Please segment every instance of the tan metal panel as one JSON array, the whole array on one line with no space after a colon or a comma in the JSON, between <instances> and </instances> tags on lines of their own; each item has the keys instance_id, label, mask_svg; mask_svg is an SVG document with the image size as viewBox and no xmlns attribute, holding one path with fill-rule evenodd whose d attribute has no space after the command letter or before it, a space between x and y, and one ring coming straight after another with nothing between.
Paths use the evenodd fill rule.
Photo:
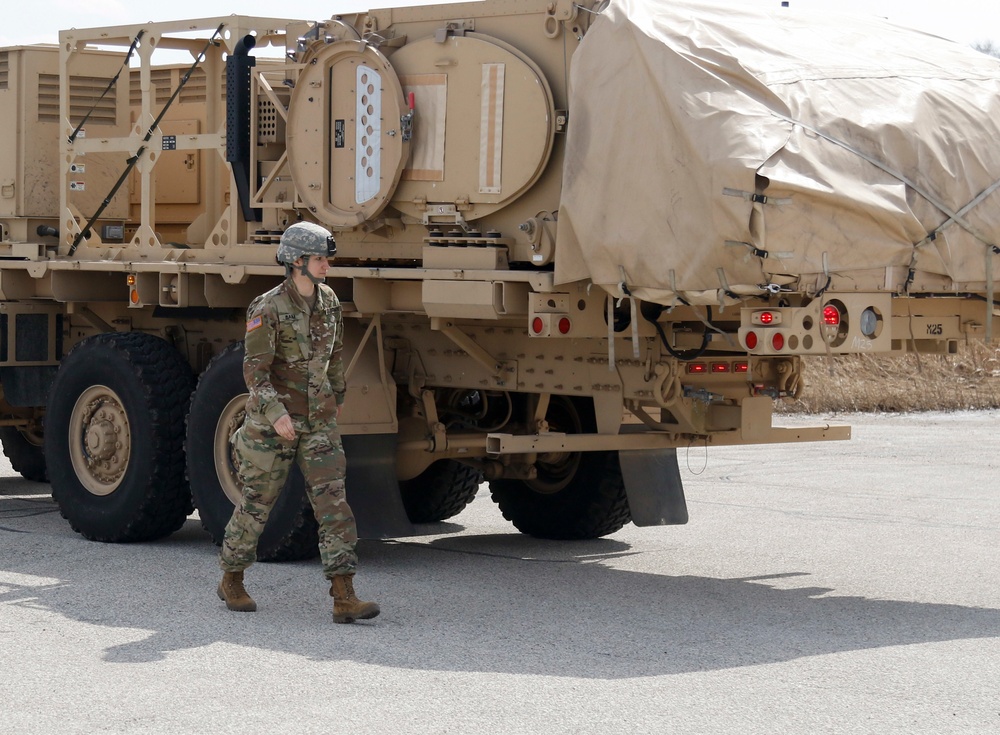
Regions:
<instances>
[{"instance_id":1,"label":"tan metal panel","mask_svg":"<svg viewBox=\"0 0 1000 735\"><path fill-rule=\"evenodd\" d=\"M416 218L430 217L436 221L455 221L457 214L469 222L495 212L515 200L539 178L549 160L554 138L554 106L546 77L526 55L497 39L476 32L449 37L443 42L432 36L408 43L392 55L392 63L415 96L413 153L393 198L393 206ZM458 204L459 212L435 219L431 204Z\"/></svg>"}]
</instances>

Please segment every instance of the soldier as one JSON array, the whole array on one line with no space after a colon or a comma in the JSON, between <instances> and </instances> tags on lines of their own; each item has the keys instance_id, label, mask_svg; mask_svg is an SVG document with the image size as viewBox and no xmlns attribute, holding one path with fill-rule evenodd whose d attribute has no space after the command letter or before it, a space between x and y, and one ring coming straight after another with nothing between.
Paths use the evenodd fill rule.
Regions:
<instances>
[{"instance_id":1,"label":"soldier","mask_svg":"<svg viewBox=\"0 0 1000 735\"><path fill-rule=\"evenodd\" d=\"M379 605L358 600L353 589L357 535L355 520L344 495L346 462L336 421L347 390L341 353L343 325L340 302L332 289L323 282L337 246L330 232L315 224L302 222L291 225L281 236L276 259L286 267L286 279L278 286L254 299L248 310L245 346L244 375L249 391L245 421L232 440L244 494L226 528L219 562L224 574L217 593L230 610L256 611L256 604L243 587L244 570L255 560L256 548L268 516L283 487L293 460L300 466L319 527L319 547L325 576L330 580L334 623L350 623L379 615Z\"/></svg>"}]
</instances>

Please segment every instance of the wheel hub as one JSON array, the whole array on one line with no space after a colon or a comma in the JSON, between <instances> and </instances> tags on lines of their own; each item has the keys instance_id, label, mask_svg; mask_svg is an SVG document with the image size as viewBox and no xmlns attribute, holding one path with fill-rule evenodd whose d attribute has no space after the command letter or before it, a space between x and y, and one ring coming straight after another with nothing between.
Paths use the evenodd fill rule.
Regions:
<instances>
[{"instance_id":1,"label":"wheel hub","mask_svg":"<svg viewBox=\"0 0 1000 735\"><path fill-rule=\"evenodd\" d=\"M560 492L572 482L579 468L581 460L580 453L560 451L539 454L535 463L538 476L526 482L526 486L540 494L552 494ZM562 397L555 397L550 404L546 419L550 430L571 433L581 433L584 427L574 405L569 400Z\"/></svg>"},{"instance_id":2,"label":"wheel hub","mask_svg":"<svg viewBox=\"0 0 1000 735\"><path fill-rule=\"evenodd\" d=\"M112 422L105 420L93 422L87 432L87 451L95 461L110 460L114 454L116 442L115 428Z\"/></svg>"},{"instance_id":3,"label":"wheel hub","mask_svg":"<svg viewBox=\"0 0 1000 735\"><path fill-rule=\"evenodd\" d=\"M214 451L216 472L221 486L225 494L234 505L240 504L242 497L242 487L237 474L231 441L232 437L242 424L246 415L245 408L248 394L241 394L234 397L221 412L214 437Z\"/></svg>"},{"instance_id":4,"label":"wheel hub","mask_svg":"<svg viewBox=\"0 0 1000 735\"><path fill-rule=\"evenodd\" d=\"M85 488L93 494L101 496L111 494L118 487L127 468L131 450L129 423L126 411L119 396L111 389L104 386L92 386L85 391L76 402L70 419L70 458L77 476Z\"/></svg>"}]
</instances>

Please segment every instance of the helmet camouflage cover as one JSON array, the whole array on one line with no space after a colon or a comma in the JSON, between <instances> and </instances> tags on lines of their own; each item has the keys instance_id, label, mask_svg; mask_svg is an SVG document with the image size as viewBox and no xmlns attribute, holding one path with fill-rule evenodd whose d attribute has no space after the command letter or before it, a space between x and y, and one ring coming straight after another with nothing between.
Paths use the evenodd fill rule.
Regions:
<instances>
[{"instance_id":1,"label":"helmet camouflage cover","mask_svg":"<svg viewBox=\"0 0 1000 735\"><path fill-rule=\"evenodd\" d=\"M321 255L327 257L333 257L336 252L336 244L333 235L327 230L321 226L310 222L299 222L290 226L282 233L277 252L277 259L280 264L291 265L299 258L311 255Z\"/></svg>"}]
</instances>

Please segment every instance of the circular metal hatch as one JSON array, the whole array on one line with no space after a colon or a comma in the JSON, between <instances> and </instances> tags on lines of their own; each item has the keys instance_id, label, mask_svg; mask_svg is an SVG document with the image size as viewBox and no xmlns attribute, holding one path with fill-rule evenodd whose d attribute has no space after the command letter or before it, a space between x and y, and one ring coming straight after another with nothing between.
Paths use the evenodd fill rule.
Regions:
<instances>
[{"instance_id":1,"label":"circular metal hatch","mask_svg":"<svg viewBox=\"0 0 1000 735\"><path fill-rule=\"evenodd\" d=\"M431 204L464 204L463 218L471 221L498 210L515 199L537 180L548 162L554 139L554 107L551 91L540 69L518 50L501 41L480 34L470 33L448 37L442 44L432 36L409 43L393 53L392 62L406 96L414 95L413 135L410 156L391 201L394 208L419 219Z\"/></svg>"},{"instance_id":2,"label":"circular metal hatch","mask_svg":"<svg viewBox=\"0 0 1000 735\"><path fill-rule=\"evenodd\" d=\"M409 144L402 139L401 120L406 107L400 82L388 61L376 48L353 41L338 41L319 48L305 59L305 67L296 80L289 104L286 143L289 162L299 196L319 221L335 229L349 229L375 217L387 204L401 174L408 154Z\"/></svg>"}]
</instances>

